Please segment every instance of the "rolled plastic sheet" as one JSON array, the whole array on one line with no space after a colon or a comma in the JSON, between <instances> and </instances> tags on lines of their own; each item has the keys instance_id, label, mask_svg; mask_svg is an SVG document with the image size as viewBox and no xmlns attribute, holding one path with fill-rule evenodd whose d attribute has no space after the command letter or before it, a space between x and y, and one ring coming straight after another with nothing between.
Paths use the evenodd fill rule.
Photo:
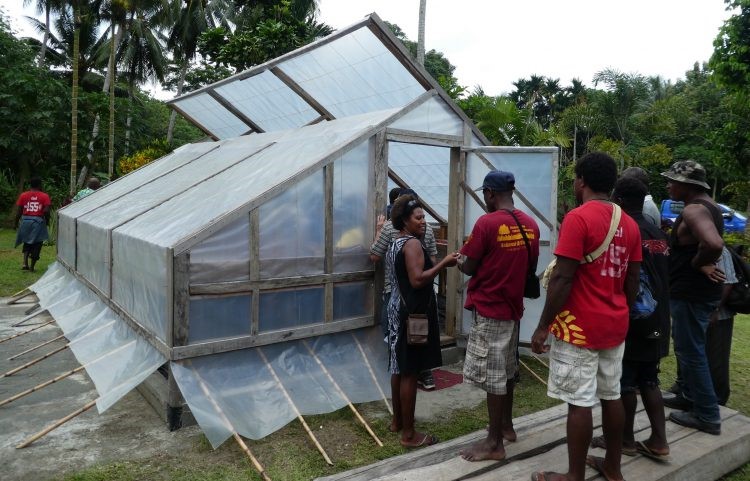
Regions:
<instances>
[{"instance_id":1,"label":"rolled plastic sheet","mask_svg":"<svg viewBox=\"0 0 750 481\"><path fill-rule=\"evenodd\" d=\"M166 362L166 358L146 340L138 334L120 317L83 284L58 264L53 264L39 281L30 287L39 297L41 307L49 311L69 341L69 346L79 363L84 366L98 391L97 408L101 414Z\"/></svg>"},{"instance_id":2,"label":"rolled plastic sheet","mask_svg":"<svg viewBox=\"0 0 750 481\"><path fill-rule=\"evenodd\" d=\"M347 400L343 398L315 359L318 358L350 401L359 403L379 400L390 393L386 348L379 327L348 332L195 358L172 363L172 371L182 394L199 424L215 449L235 432L250 439L260 439L276 431L297 417L297 411L303 415L323 414L340 409L347 404Z\"/></svg>"}]
</instances>

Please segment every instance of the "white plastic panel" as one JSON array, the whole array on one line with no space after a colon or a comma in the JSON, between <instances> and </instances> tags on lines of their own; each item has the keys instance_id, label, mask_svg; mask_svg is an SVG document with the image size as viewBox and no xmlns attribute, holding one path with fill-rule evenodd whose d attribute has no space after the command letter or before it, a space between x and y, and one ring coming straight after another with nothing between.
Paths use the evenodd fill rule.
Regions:
<instances>
[{"instance_id":1,"label":"white plastic panel","mask_svg":"<svg viewBox=\"0 0 750 481\"><path fill-rule=\"evenodd\" d=\"M449 107L441 97L434 96L400 119L391 124L392 128L439 134L459 136L463 136L463 121L460 116Z\"/></svg>"},{"instance_id":2,"label":"white plastic panel","mask_svg":"<svg viewBox=\"0 0 750 481\"><path fill-rule=\"evenodd\" d=\"M296 413L272 375L272 369L302 415L320 414L334 411L346 405L344 397L338 394L337 385L352 403L359 403L382 400L381 392L389 392L386 351L383 347L381 331L377 328L323 336L317 338L196 358L171 364L172 370L181 392L204 433L215 449L235 432L250 439L261 439L296 418ZM319 366L318 359L332 376L333 382Z\"/></svg>"},{"instance_id":3,"label":"white plastic panel","mask_svg":"<svg viewBox=\"0 0 750 481\"><path fill-rule=\"evenodd\" d=\"M197 245L190 252L190 284L249 280L250 236L249 216L245 216L236 220Z\"/></svg>"},{"instance_id":4,"label":"white plastic panel","mask_svg":"<svg viewBox=\"0 0 750 481\"><path fill-rule=\"evenodd\" d=\"M450 149L446 147L441 147L393 142L388 143L388 162L389 168L417 193L419 197L445 219L448 219L448 205Z\"/></svg>"},{"instance_id":5,"label":"white plastic panel","mask_svg":"<svg viewBox=\"0 0 750 481\"><path fill-rule=\"evenodd\" d=\"M106 295L110 295L109 277L110 275L110 244L108 235L109 229L85 222L79 219L77 226L76 245L78 254L76 270L90 282Z\"/></svg>"},{"instance_id":6,"label":"white plastic panel","mask_svg":"<svg viewBox=\"0 0 750 481\"><path fill-rule=\"evenodd\" d=\"M251 128L226 109L216 100L207 94L203 93L201 94L176 101L175 105L219 139L225 139L240 136L248 132Z\"/></svg>"},{"instance_id":7,"label":"white plastic panel","mask_svg":"<svg viewBox=\"0 0 750 481\"><path fill-rule=\"evenodd\" d=\"M236 108L257 124L262 129L267 132L300 127L309 123L320 116L312 107L274 75L268 70L243 80L237 80L218 87L216 91L225 98Z\"/></svg>"},{"instance_id":8,"label":"white plastic panel","mask_svg":"<svg viewBox=\"0 0 750 481\"><path fill-rule=\"evenodd\" d=\"M57 256L69 266L75 267L76 245L76 229L75 218L68 215L64 209L58 211L57 234Z\"/></svg>"},{"instance_id":9,"label":"white plastic panel","mask_svg":"<svg viewBox=\"0 0 750 481\"><path fill-rule=\"evenodd\" d=\"M259 318L259 332L265 332L283 329L288 329L324 322L324 287L304 287L306 288L276 290L272 291L262 291L260 295Z\"/></svg>"},{"instance_id":10,"label":"white plastic panel","mask_svg":"<svg viewBox=\"0 0 750 481\"><path fill-rule=\"evenodd\" d=\"M279 67L337 118L385 109L404 106L426 91L397 59L366 26L351 33L303 54L280 63Z\"/></svg>"},{"instance_id":11,"label":"white plastic panel","mask_svg":"<svg viewBox=\"0 0 750 481\"><path fill-rule=\"evenodd\" d=\"M371 201L369 193L373 182L370 177L370 143L366 141L350 151L334 162L333 208L333 242L334 246L333 263L334 272L348 272L374 269L369 257L369 248L373 237L371 216Z\"/></svg>"},{"instance_id":12,"label":"white plastic panel","mask_svg":"<svg viewBox=\"0 0 750 481\"><path fill-rule=\"evenodd\" d=\"M333 321L369 316L373 315L373 281L364 281L362 282L340 283L334 285L333 292Z\"/></svg>"},{"instance_id":13,"label":"white plastic panel","mask_svg":"<svg viewBox=\"0 0 750 481\"><path fill-rule=\"evenodd\" d=\"M167 263L167 249L163 247L113 231L112 240L113 245L112 250L113 259L112 270L112 298L143 326L163 341L167 342L167 301L168 295L167 270L172 268L171 261Z\"/></svg>"},{"instance_id":14,"label":"white plastic panel","mask_svg":"<svg viewBox=\"0 0 750 481\"><path fill-rule=\"evenodd\" d=\"M251 323L250 319L252 298L251 294L238 296L210 297L194 297L190 299L189 308L189 328L188 343L194 343L209 340L251 334Z\"/></svg>"},{"instance_id":15,"label":"white plastic panel","mask_svg":"<svg viewBox=\"0 0 750 481\"><path fill-rule=\"evenodd\" d=\"M259 208L259 234L260 278L288 277L323 273L325 252L324 241L325 226L324 217L324 176L322 168L296 183Z\"/></svg>"}]
</instances>

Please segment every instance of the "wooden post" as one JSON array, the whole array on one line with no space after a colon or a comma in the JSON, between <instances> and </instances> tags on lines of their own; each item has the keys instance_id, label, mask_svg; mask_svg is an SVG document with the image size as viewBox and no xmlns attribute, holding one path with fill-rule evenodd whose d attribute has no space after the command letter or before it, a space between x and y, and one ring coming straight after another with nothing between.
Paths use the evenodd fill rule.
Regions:
<instances>
[{"instance_id":1,"label":"wooden post","mask_svg":"<svg viewBox=\"0 0 750 481\"><path fill-rule=\"evenodd\" d=\"M285 388L278 377L275 371L260 347L256 348L256 349L268 369L287 400L296 414L298 419L301 423L316 447L322 455L324 459L329 465L333 465L333 463L311 430Z\"/></svg>"},{"instance_id":2,"label":"wooden post","mask_svg":"<svg viewBox=\"0 0 750 481\"><path fill-rule=\"evenodd\" d=\"M15 447L18 449L25 448L37 440L68 421L92 408L96 404L96 400L95 400L88 403L81 408L66 416L34 435L28 438L23 442Z\"/></svg>"},{"instance_id":3,"label":"wooden post","mask_svg":"<svg viewBox=\"0 0 750 481\"><path fill-rule=\"evenodd\" d=\"M449 205L447 241L447 252L457 251L461 247L464 227L463 198L463 193L460 187L461 183L465 181L465 154L461 152L459 148L451 148L450 157L449 186ZM449 269L446 273L446 334L455 337L461 330L460 325L462 321L462 309L461 302L462 284L461 273L456 269Z\"/></svg>"},{"instance_id":4,"label":"wooden post","mask_svg":"<svg viewBox=\"0 0 750 481\"><path fill-rule=\"evenodd\" d=\"M311 355L334 386L338 393L347 403L349 407L357 419L365 428L378 445L379 447L383 447L383 444L372 430L364 418L360 414L332 376L325 366L312 349L306 340L303 340L303 343Z\"/></svg>"},{"instance_id":5,"label":"wooden post","mask_svg":"<svg viewBox=\"0 0 750 481\"><path fill-rule=\"evenodd\" d=\"M0 378L2 378L10 376L44 360L59 352L63 351L69 347L69 344L66 344L40 357L28 362L1 375L0 374Z\"/></svg>"},{"instance_id":6,"label":"wooden post","mask_svg":"<svg viewBox=\"0 0 750 481\"><path fill-rule=\"evenodd\" d=\"M44 342L38 345L21 352L11 357L7 358L8 361L11 361L28 353L38 349L53 342L64 338L66 336L63 334Z\"/></svg>"},{"instance_id":7,"label":"wooden post","mask_svg":"<svg viewBox=\"0 0 750 481\"><path fill-rule=\"evenodd\" d=\"M353 333L351 333L352 337L354 340L364 360L373 381L381 395L384 402L390 414L393 415L394 413L386 395L383 391L378 382L375 374L368 359L366 354L359 341Z\"/></svg>"},{"instance_id":8,"label":"wooden post","mask_svg":"<svg viewBox=\"0 0 750 481\"><path fill-rule=\"evenodd\" d=\"M5 338L0 339L0 343L2 343L21 336L27 334L31 332L39 329L47 325L51 324L55 322L54 319L49 321L48 321L34 327L25 331L15 334Z\"/></svg>"},{"instance_id":9,"label":"wooden post","mask_svg":"<svg viewBox=\"0 0 750 481\"><path fill-rule=\"evenodd\" d=\"M387 204L388 200L387 196L388 174L388 143L385 128L376 134L374 142L373 180L374 188L369 195L372 199L371 205L372 207L373 231L371 238L376 234L374 229L378 215L383 214L383 206ZM374 325L378 325L382 317L383 302L382 302L385 280L384 260L375 264L375 273L373 295L373 302Z\"/></svg>"}]
</instances>

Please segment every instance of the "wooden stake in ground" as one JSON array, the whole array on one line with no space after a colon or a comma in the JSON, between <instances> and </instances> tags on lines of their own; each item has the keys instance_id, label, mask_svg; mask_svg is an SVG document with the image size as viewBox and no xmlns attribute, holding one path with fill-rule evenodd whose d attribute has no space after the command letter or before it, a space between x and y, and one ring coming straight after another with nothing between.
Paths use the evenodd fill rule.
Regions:
<instances>
[{"instance_id":1,"label":"wooden stake in ground","mask_svg":"<svg viewBox=\"0 0 750 481\"><path fill-rule=\"evenodd\" d=\"M34 365L50 357L55 354L64 350L68 348L70 344L66 344L40 357L28 362L1 375L0 374L0 378L8 377L18 372Z\"/></svg>"},{"instance_id":2,"label":"wooden stake in ground","mask_svg":"<svg viewBox=\"0 0 750 481\"><path fill-rule=\"evenodd\" d=\"M385 393L384 393L377 380L377 378L373 370L365 352L356 336L353 333L351 334L362 356L374 383L380 393L385 404L390 414L393 415L393 410L391 406Z\"/></svg>"},{"instance_id":3,"label":"wooden stake in ground","mask_svg":"<svg viewBox=\"0 0 750 481\"><path fill-rule=\"evenodd\" d=\"M237 432L214 399L212 395L197 371L193 370L193 374L197 380L204 394L211 403L217 413L221 418L223 423L233 432L233 437L243 451L250 459L252 464L259 473L264 481L271 481L270 477L268 476L263 467ZM191 365L189 360L187 364Z\"/></svg>"},{"instance_id":4,"label":"wooden stake in ground","mask_svg":"<svg viewBox=\"0 0 750 481\"><path fill-rule=\"evenodd\" d=\"M535 371L534 371L525 363L521 360L519 358L519 363L524 367L541 383L546 386L547 386L547 382L537 375Z\"/></svg>"},{"instance_id":5,"label":"wooden stake in ground","mask_svg":"<svg viewBox=\"0 0 750 481\"><path fill-rule=\"evenodd\" d=\"M46 308L45 310L40 310L29 315L25 317L18 322L15 323L10 326L12 327L18 327L23 325L29 320L43 313L47 312Z\"/></svg>"},{"instance_id":6,"label":"wooden stake in ground","mask_svg":"<svg viewBox=\"0 0 750 481\"><path fill-rule=\"evenodd\" d=\"M64 338L66 336L63 334L42 343L38 345L21 352L7 359L9 362L15 359L40 348L51 343Z\"/></svg>"},{"instance_id":7,"label":"wooden stake in ground","mask_svg":"<svg viewBox=\"0 0 750 481\"><path fill-rule=\"evenodd\" d=\"M21 332L5 338L0 339L0 343L2 343L21 336L41 328L47 325L51 324L55 322L54 319L51 320L43 323L30 329Z\"/></svg>"},{"instance_id":8,"label":"wooden stake in ground","mask_svg":"<svg viewBox=\"0 0 750 481\"><path fill-rule=\"evenodd\" d=\"M539 357L535 355L533 355L533 358L536 360L546 368L549 369L549 368L548 364Z\"/></svg>"},{"instance_id":9,"label":"wooden stake in ground","mask_svg":"<svg viewBox=\"0 0 750 481\"><path fill-rule=\"evenodd\" d=\"M92 408L96 404L96 400L95 400L86 404L86 405L70 414L62 418L38 433L28 438L20 444L15 447L18 449L25 448L37 440L68 421Z\"/></svg>"},{"instance_id":10,"label":"wooden stake in ground","mask_svg":"<svg viewBox=\"0 0 750 481\"><path fill-rule=\"evenodd\" d=\"M34 294L33 291L32 291L27 288L25 288L13 295L6 303L7 305L11 305L16 303L20 300L30 295Z\"/></svg>"},{"instance_id":11,"label":"wooden stake in ground","mask_svg":"<svg viewBox=\"0 0 750 481\"><path fill-rule=\"evenodd\" d=\"M4 400L0 401L0 407L26 396L47 386L57 382L85 369L84 365L76 368L35 386L19 393Z\"/></svg>"},{"instance_id":12,"label":"wooden stake in ground","mask_svg":"<svg viewBox=\"0 0 750 481\"><path fill-rule=\"evenodd\" d=\"M372 430L364 418L360 414L332 376L325 366L305 340L303 342L305 346L331 382L341 397L345 400L357 419L365 428L379 447L383 447L383 444Z\"/></svg>"},{"instance_id":13,"label":"wooden stake in ground","mask_svg":"<svg viewBox=\"0 0 750 481\"><path fill-rule=\"evenodd\" d=\"M296 414L298 419L301 423L316 447L322 455L324 459L329 465L333 465L333 463L311 430L285 388L281 382L272 366L263 352L261 348L255 348L271 373L274 379L292 408Z\"/></svg>"}]
</instances>

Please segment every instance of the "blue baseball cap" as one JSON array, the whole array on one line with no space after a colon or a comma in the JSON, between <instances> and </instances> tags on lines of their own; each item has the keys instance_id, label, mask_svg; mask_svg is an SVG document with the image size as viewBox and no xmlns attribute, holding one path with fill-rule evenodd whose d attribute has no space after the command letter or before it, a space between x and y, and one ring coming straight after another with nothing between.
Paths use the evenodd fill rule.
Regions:
<instances>
[{"instance_id":1,"label":"blue baseball cap","mask_svg":"<svg viewBox=\"0 0 750 481\"><path fill-rule=\"evenodd\" d=\"M476 191L487 189L496 192L512 191L514 189L515 181L514 175L512 173L504 171L495 170L489 172L485 177L482 187Z\"/></svg>"}]
</instances>

